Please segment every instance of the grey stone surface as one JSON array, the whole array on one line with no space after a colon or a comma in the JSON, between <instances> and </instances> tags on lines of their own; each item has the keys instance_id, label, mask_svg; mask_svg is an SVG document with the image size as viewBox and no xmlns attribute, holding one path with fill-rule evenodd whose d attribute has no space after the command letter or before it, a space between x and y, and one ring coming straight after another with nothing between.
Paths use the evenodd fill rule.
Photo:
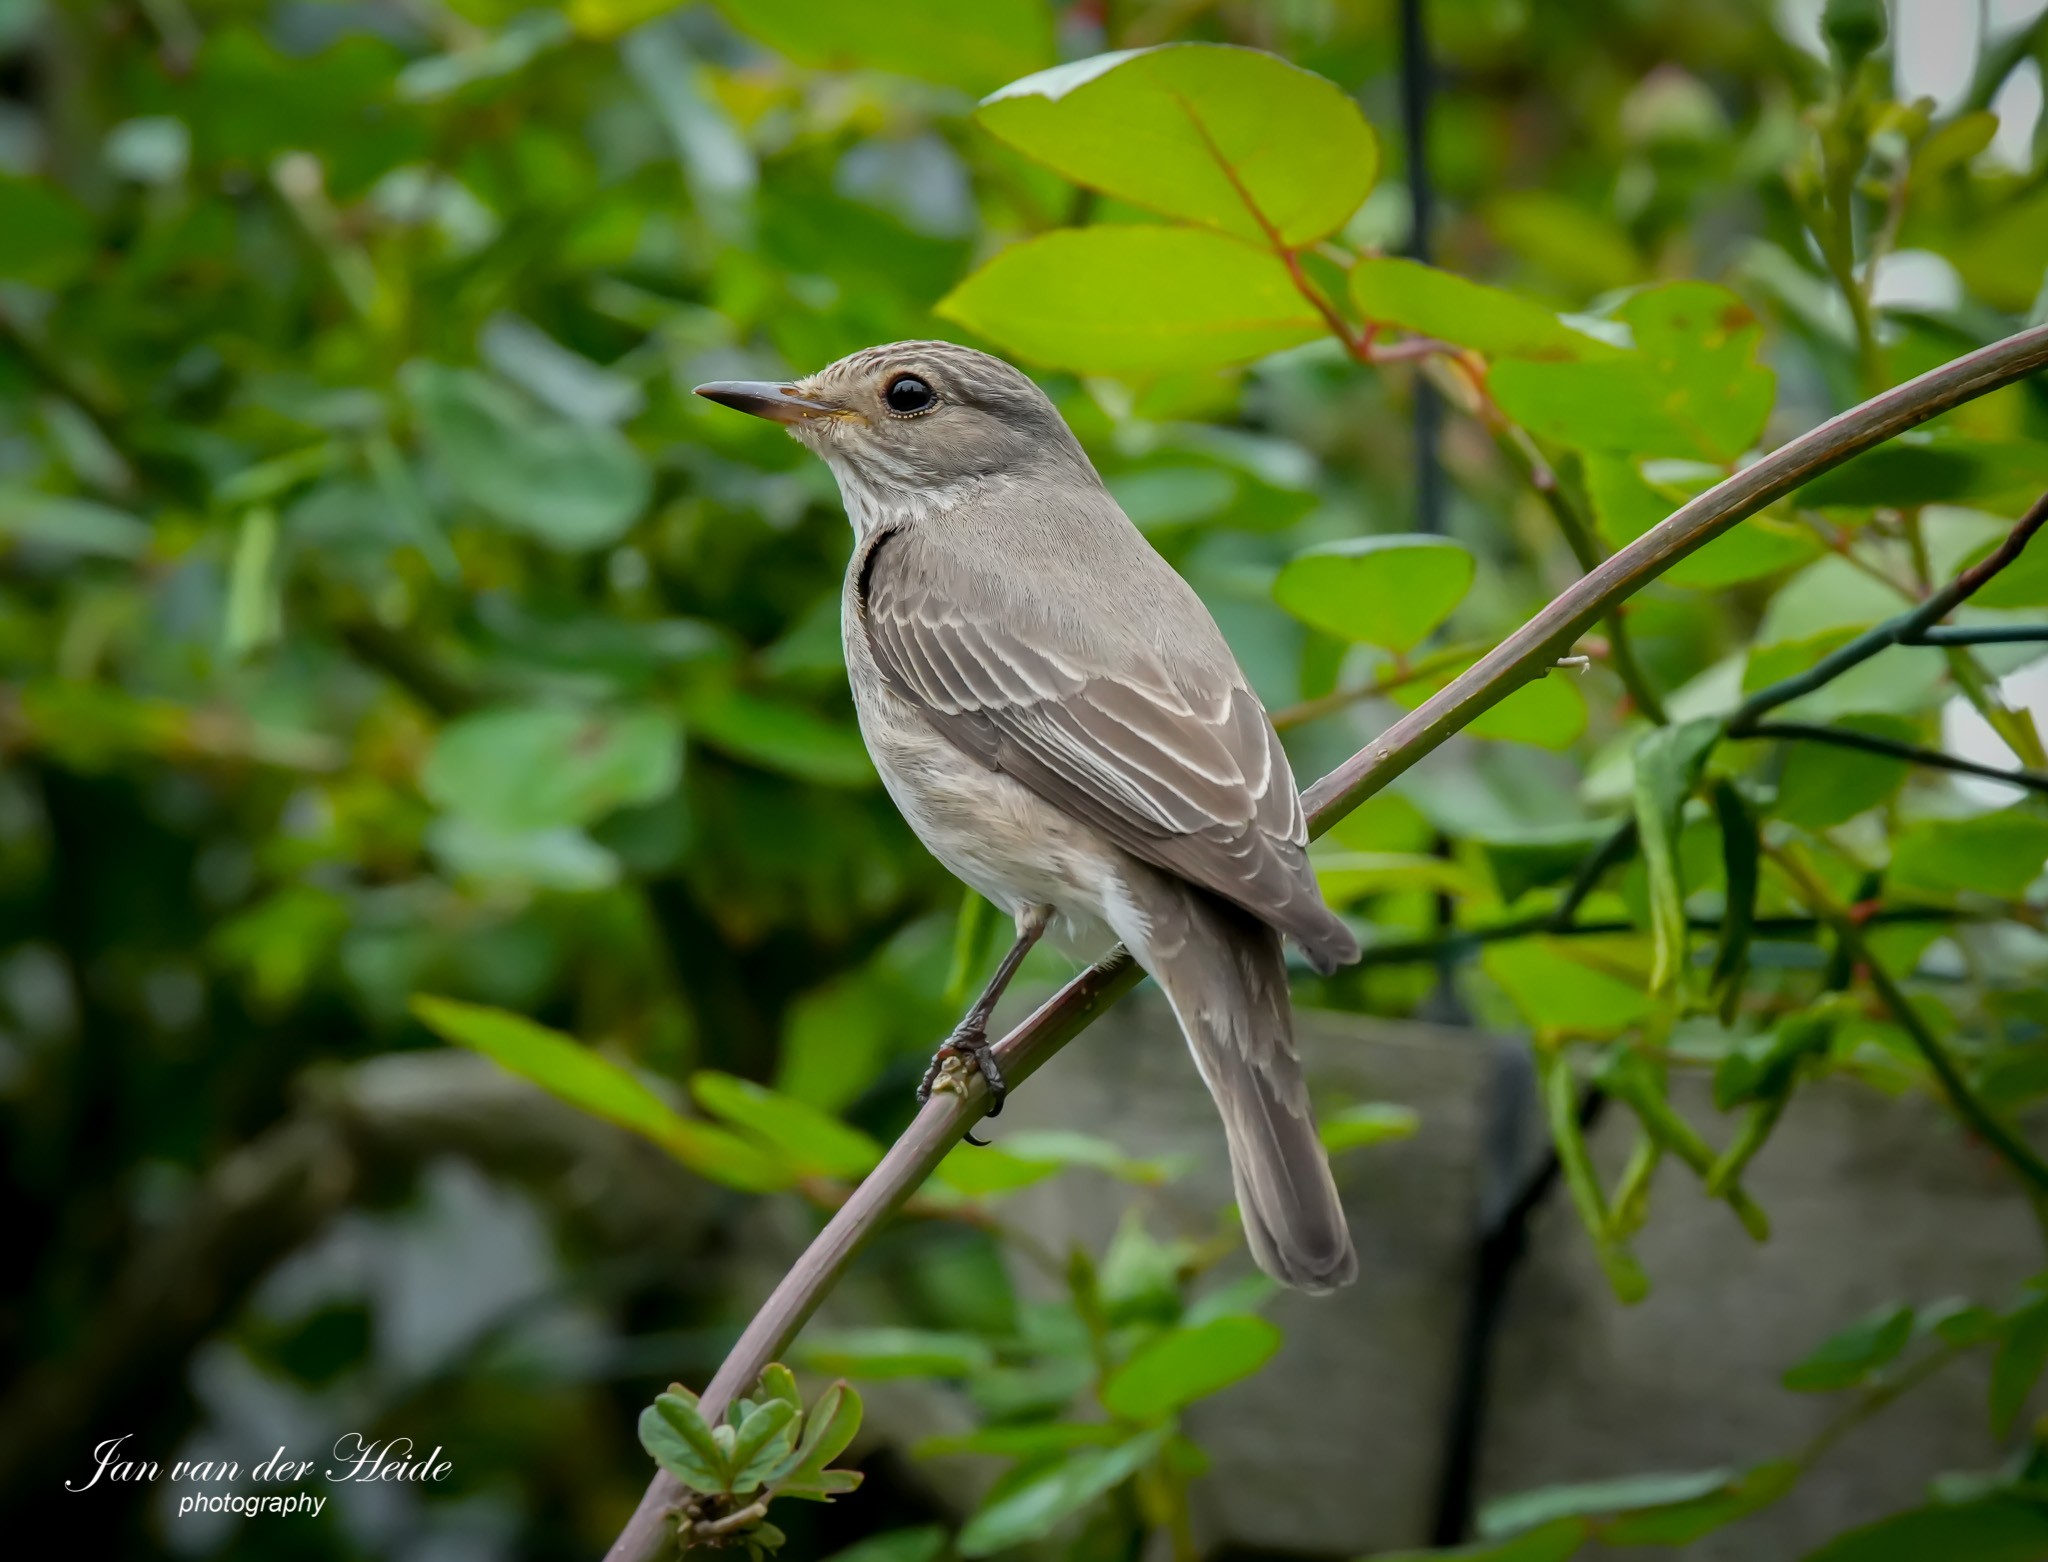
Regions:
<instances>
[{"instance_id":1,"label":"grey stone surface","mask_svg":"<svg viewBox=\"0 0 2048 1562\"><path fill-rule=\"evenodd\" d=\"M1747 1181L1773 1222L1772 1240L1759 1246L1680 1169L1665 1168L1637 1251L1654 1284L1650 1299L1633 1309L1614 1302L1572 1213L1557 1200L1540 1213L1498 1337L1481 1487L1492 1497L1553 1482L1748 1462L1795 1452L1847 1403L1843 1397L1792 1393L1778 1385L1782 1373L1844 1324L1889 1301L1925 1304L1953 1294L1996 1303L2041 1266L2041 1237L2011 1177L1931 1099L1892 1099L1847 1082L1823 1081L1801 1091ZM1853 1432L1780 1505L1678 1552L1688 1562L1741 1562L1800 1557L1833 1533L1919 1502L1932 1474L1994 1465L2001 1453L1989 1430L1982 1365L1972 1360L1949 1369ZM1673 1096L1716 1142L1723 1139L1703 1079L1678 1080ZM1593 1141L1598 1158L1617 1167L1634 1131L1624 1112L1610 1111Z\"/></svg>"},{"instance_id":2,"label":"grey stone surface","mask_svg":"<svg viewBox=\"0 0 2048 1562\"><path fill-rule=\"evenodd\" d=\"M1843 1402L1784 1390L1779 1375L1830 1333L1879 1303L1961 1294L1996 1302L2040 1266L2040 1236L2009 1177L1930 1100L1888 1098L1849 1083L1821 1083L1803 1091L1748 1181L1775 1224L1772 1242L1758 1247L1682 1168L1666 1166L1637 1249L1654 1285L1646 1303L1625 1308L1608 1292L1583 1233L1561 1195L1541 1209L1498 1334L1479 1475L1481 1500L1555 1483L1749 1462L1798 1450ZM1337 1168L1361 1257L1360 1284L1330 1299L1282 1295L1270 1310L1288 1341L1268 1370L1195 1409L1189 1428L1216 1461L1194 1496L1204 1549L1223 1546L1336 1557L1425 1544L1433 1510L1481 1207L1493 1208L1543 1147L1521 1043L1450 1029L1309 1013L1301 1022L1303 1053L1319 1101L1386 1100L1416 1107L1423 1127L1411 1141L1353 1152ZM1103 1134L1136 1154L1191 1153L1197 1169L1168 1189L1130 1189L1091 1174L1071 1174L1019 1195L1009 1215L1047 1243L1103 1249L1127 1207L1140 1206L1154 1231L1208 1236L1230 1191L1219 1128L1165 1009L1142 993L1071 1046L1019 1095L993 1129L1059 1126ZM1965 1362L1856 1430L1779 1506L1677 1554L1692 1562L1793 1562L1830 1534L1919 1501L1930 1474L1995 1463L1980 1369ZM1675 1096L1716 1143L1732 1129L1708 1104L1704 1081L1684 1080ZM1634 1127L1617 1107L1594 1137L1610 1174L1626 1153ZM1020 1286L1044 1284L1020 1267Z\"/></svg>"},{"instance_id":3,"label":"grey stone surface","mask_svg":"<svg viewBox=\"0 0 2048 1562\"><path fill-rule=\"evenodd\" d=\"M1336 1165L1362 1267L1358 1284L1329 1298L1281 1294L1267 1311L1287 1335L1282 1352L1266 1370L1195 1408L1188 1429L1217 1462L1193 1496L1204 1541L1316 1554L1351 1555L1426 1539L1454 1370L1483 1172L1486 1111L1503 1043L1466 1032L1419 1026L1369 1025L1327 1015L1303 1026L1304 1059L1319 1103L1383 1100L1415 1107L1422 1127L1411 1140L1349 1152ZM991 1131L1054 1125L1102 1134L1135 1154L1191 1153L1195 1169L1166 1189L1130 1189L1090 1174L1071 1174L1017 1196L1008 1215L1061 1252L1076 1241L1099 1254L1127 1208L1138 1204L1155 1235L1210 1236L1231 1192L1220 1127L1169 1013L1149 993L1139 995L1064 1051L1017 1096ZM1019 1285L1043 1284L1020 1266ZM1249 1272L1241 1254L1225 1272Z\"/></svg>"}]
</instances>

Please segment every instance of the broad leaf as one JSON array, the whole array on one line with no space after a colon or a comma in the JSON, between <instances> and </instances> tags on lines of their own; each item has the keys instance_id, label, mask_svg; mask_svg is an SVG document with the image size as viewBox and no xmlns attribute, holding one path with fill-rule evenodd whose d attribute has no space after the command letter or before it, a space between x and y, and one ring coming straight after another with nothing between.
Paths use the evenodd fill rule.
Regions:
<instances>
[{"instance_id":1,"label":"broad leaf","mask_svg":"<svg viewBox=\"0 0 2048 1562\"><path fill-rule=\"evenodd\" d=\"M1050 63L1055 57L1053 13L1046 0L977 0L970 24L951 0L838 0L827 6L808 0L717 0L719 10L735 25L795 62L828 70L873 69L983 92Z\"/></svg>"},{"instance_id":2,"label":"broad leaf","mask_svg":"<svg viewBox=\"0 0 2048 1562\"><path fill-rule=\"evenodd\" d=\"M1312 339L1326 330L1320 315L1296 289L1280 259L1231 237L1199 229L1113 225L1055 232L1008 247L958 285L937 307L937 313L987 338L1005 352L1034 363L1088 373L1147 374L1243 362Z\"/></svg>"},{"instance_id":3,"label":"broad leaf","mask_svg":"<svg viewBox=\"0 0 2048 1562\"><path fill-rule=\"evenodd\" d=\"M130 514L90 500L0 489L0 537L79 555L130 560L142 557L149 549L153 534L148 524Z\"/></svg>"},{"instance_id":4,"label":"broad leaf","mask_svg":"<svg viewBox=\"0 0 2048 1562\"><path fill-rule=\"evenodd\" d=\"M2036 1301L2015 1315L1994 1359L1990 1396L1990 1410L1993 1427L2002 1437L2020 1413L2048 1362L2048 1301Z\"/></svg>"},{"instance_id":5,"label":"broad leaf","mask_svg":"<svg viewBox=\"0 0 2048 1562\"><path fill-rule=\"evenodd\" d=\"M1804 1392L1829 1391L1856 1385L1896 1358L1911 1340L1914 1326L1914 1310L1905 1305L1883 1307L1840 1330L1783 1375L1786 1388Z\"/></svg>"},{"instance_id":6,"label":"broad leaf","mask_svg":"<svg viewBox=\"0 0 2048 1562\"><path fill-rule=\"evenodd\" d=\"M704 1176L743 1190L768 1191L789 1186L795 1175L748 1142L724 1130L680 1116L632 1073L566 1036L507 1011L423 995L411 1005L418 1018L445 1039L473 1049L583 1111L607 1119L646 1137Z\"/></svg>"},{"instance_id":7,"label":"broad leaf","mask_svg":"<svg viewBox=\"0 0 2048 1562\"><path fill-rule=\"evenodd\" d=\"M849 725L832 722L801 706L735 690L724 690L692 699L684 709L692 735L735 758L799 779L838 787L869 788L878 778L858 730Z\"/></svg>"},{"instance_id":8,"label":"broad leaf","mask_svg":"<svg viewBox=\"0 0 2048 1562\"><path fill-rule=\"evenodd\" d=\"M1901 831L1894 843L1890 882L1901 888L1939 894L1971 891L2007 898L2019 897L2041 873L2044 861L2048 861L2048 818L2033 806L2025 804L1972 818L1924 820Z\"/></svg>"},{"instance_id":9,"label":"broad leaf","mask_svg":"<svg viewBox=\"0 0 2048 1562\"><path fill-rule=\"evenodd\" d=\"M963 1558L983 1557L1046 1536L1064 1520L1124 1482L1161 1453L1173 1431L1164 1424L1115 1447L1082 1451L999 1493L967 1522L958 1535L957 1547Z\"/></svg>"},{"instance_id":10,"label":"broad leaf","mask_svg":"<svg viewBox=\"0 0 2048 1562\"><path fill-rule=\"evenodd\" d=\"M1745 520L1669 569L1660 579L1667 584L1712 590L1794 568L1817 557L1823 546L1818 537L1801 525L1767 516L1754 516ZM1626 546L1673 514L1692 495L1650 483L1632 457L1595 451L1585 457L1586 486L1601 537L1614 549Z\"/></svg>"},{"instance_id":11,"label":"broad leaf","mask_svg":"<svg viewBox=\"0 0 2048 1562\"><path fill-rule=\"evenodd\" d=\"M757 1489L766 1477L791 1452L798 1407L781 1398L770 1398L745 1413L738 1425L731 1460L732 1474L730 1488L734 1493L744 1495Z\"/></svg>"},{"instance_id":12,"label":"broad leaf","mask_svg":"<svg viewBox=\"0 0 2048 1562\"><path fill-rule=\"evenodd\" d=\"M1004 87L985 101L975 117L995 136L1075 181L1171 217L1201 223L1261 244L1300 248L1335 231L1357 210L1372 186L1378 163L1376 139L1355 102L1332 82L1268 53L1226 45L1191 43L1107 54L1058 66Z\"/></svg>"},{"instance_id":13,"label":"broad leaf","mask_svg":"<svg viewBox=\"0 0 2048 1562\"><path fill-rule=\"evenodd\" d=\"M906 1328L879 1328L812 1331L799 1342L798 1353L803 1364L812 1370L849 1378L879 1380L914 1377L964 1378L990 1367L994 1359L988 1346L979 1336Z\"/></svg>"},{"instance_id":14,"label":"broad leaf","mask_svg":"<svg viewBox=\"0 0 2048 1562\"><path fill-rule=\"evenodd\" d=\"M574 551L606 546L618 540L635 521L651 496L652 478L646 463L626 437L605 426L545 419L533 414L513 391L480 374L421 361L409 366L403 379L442 471L463 496L502 522L557 548Z\"/></svg>"},{"instance_id":15,"label":"broad leaf","mask_svg":"<svg viewBox=\"0 0 2048 1562\"><path fill-rule=\"evenodd\" d=\"M2048 454L2034 441L1991 442L1941 429L1912 431L1863 453L1798 489L1795 501L1805 506L1865 509L1876 506L1912 508L1933 504L2000 506L2002 500L2020 508L2048 487Z\"/></svg>"},{"instance_id":16,"label":"broad leaf","mask_svg":"<svg viewBox=\"0 0 2048 1562\"><path fill-rule=\"evenodd\" d=\"M1360 315L1366 322L1387 325L1494 357L1564 361L1620 358L1620 350L1561 321L1556 314L1533 301L1406 258L1369 257L1358 262L1350 274L1350 293Z\"/></svg>"},{"instance_id":17,"label":"broad leaf","mask_svg":"<svg viewBox=\"0 0 2048 1562\"><path fill-rule=\"evenodd\" d=\"M1333 1154L1349 1149L1407 1139L1416 1133L1420 1125L1419 1115L1411 1108L1388 1103L1369 1102L1359 1104L1324 1118L1320 1124L1319 1135L1326 1150Z\"/></svg>"},{"instance_id":18,"label":"broad leaf","mask_svg":"<svg viewBox=\"0 0 2048 1562\"><path fill-rule=\"evenodd\" d=\"M655 709L597 711L550 705L496 707L460 717L443 728L421 771L421 788L437 805L509 834L590 822L618 808L651 801L673 790L681 775L681 735L671 718Z\"/></svg>"},{"instance_id":19,"label":"broad leaf","mask_svg":"<svg viewBox=\"0 0 2048 1562\"><path fill-rule=\"evenodd\" d=\"M729 1462L700 1413L694 1399L666 1392L641 1412L638 1428L641 1443L657 1464L695 1491L710 1494L725 1491L730 1470Z\"/></svg>"},{"instance_id":20,"label":"broad leaf","mask_svg":"<svg viewBox=\"0 0 2048 1562\"><path fill-rule=\"evenodd\" d=\"M781 1160L802 1173L852 1180L865 1176L881 1158L881 1148L870 1136L811 1105L741 1078L714 1071L700 1071L690 1078L691 1093L707 1112L766 1141Z\"/></svg>"},{"instance_id":21,"label":"broad leaf","mask_svg":"<svg viewBox=\"0 0 2048 1562\"><path fill-rule=\"evenodd\" d=\"M1609 1480L1544 1488L1489 1502L1480 1512L1476 1526L1482 1536L1492 1537L1532 1528L1562 1517L1613 1514L1697 1500L1725 1489L1733 1472L1717 1469L1708 1471L1633 1475Z\"/></svg>"},{"instance_id":22,"label":"broad leaf","mask_svg":"<svg viewBox=\"0 0 2048 1562\"><path fill-rule=\"evenodd\" d=\"M1476 565L1469 551L1451 539L1422 535L1397 535L1357 538L1318 546L1296 556L1282 570L1273 587L1276 600L1298 619L1340 637L1405 653L1417 647L1461 602L1471 586Z\"/></svg>"},{"instance_id":23,"label":"broad leaf","mask_svg":"<svg viewBox=\"0 0 2048 1562\"><path fill-rule=\"evenodd\" d=\"M1646 1017L1655 1007L1647 988L1647 972L1632 960L1614 961L1602 958L1612 947L1601 940L1533 938L1490 944L1481 959L1486 973L1504 989L1532 1026L1545 1031L1594 1036L1616 1033ZM1639 957L1640 943L1626 954Z\"/></svg>"},{"instance_id":24,"label":"broad leaf","mask_svg":"<svg viewBox=\"0 0 2048 1562\"><path fill-rule=\"evenodd\" d=\"M1527 682L1462 728L1464 736L1527 743L1554 750L1567 749L1586 729L1589 709L1576 674L1560 669ZM1448 669L1441 677L1400 686L1389 693L1391 700L1409 709L1417 708L1455 675Z\"/></svg>"},{"instance_id":25,"label":"broad leaf","mask_svg":"<svg viewBox=\"0 0 2048 1562\"><path fill-rule=\"evenodd\" d=\"M1102 1390L1103 1405L1115 1415L1133 1421L1156 1420L1255 1373L1278 1350L1283 1336L1274 1325L1256 1316L1238 1315L1219 1318L1198 1328L1173 1330L1145 1346L1109 1377Z\"/></svg>"},{"instance_id":26,"label":"broad leaf","mask_svg":"<svg viewBox=\"0 0 2048 1562\"><path fill-rule=\"evenodd\" d=\"M1808 1555L1804 1562L1936 1562L2037 1562L2048 1553L2048 1509L2037 1503L2001 1496L1950 1507L1930 1507L1905 1512L1841 1535Z\"/></svg>"},{"instance_id":27,"label":"broad leaf","mask_svg":"<svg viewBox=\"0 0 2048 1562\"><path fill-rule=\"evenodd\" d=\"M1829 744L1795 739L1786 741L1772 814L1811 830L1836 825L1886 801L1896 792L1911 770L1906 761ZM1904 718L1879 714L1850 714L1827 725L1858 733L1903 742L1921 741L1919 725Z\"/></svg>"}]
</instances>

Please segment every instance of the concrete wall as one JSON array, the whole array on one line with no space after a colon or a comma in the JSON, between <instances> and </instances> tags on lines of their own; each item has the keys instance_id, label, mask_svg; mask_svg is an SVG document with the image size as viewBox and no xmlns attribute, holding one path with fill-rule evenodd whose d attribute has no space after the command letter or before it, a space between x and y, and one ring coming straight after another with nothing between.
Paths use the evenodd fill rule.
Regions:
<instances>
[{"instance_id":1,"label":"concrete wall","mask_svg":"<svg viewBox=\"0 0 2048 1562\"><path fill-rule=\"evenodd\" d=\"M1541 1207L1497 1331L1476 1476L1480 1501L1551 1483L1745 1462L1796 1451L1841 1403L1779 1388L1779 1374L1834 1330L1883 1301L1930 1302L1949 1293L1997 1302L2042 1265L2040 1233L2009 1177L1930 1100L1886 1098L1860 1086L1825 1081L1802 1092L1748 1180L1776 1230L1761 1248L1678 1167L1659 1176L1651 1221L1637 1244L1654 1291L1634 1309L1614 1301L1561 1191ZM1342 1557L1426 1543L1438 1492L1479 1228L1540 1157L1544 1143L1523 1044L1458 1030L1316 1014L1302 1017L1302 1048L1319 1101L1387 1100L1416 1108L1422 1128L1410 1141L1349 1152L1337 1166L1361 1259L1361 1282L1333 1298L1280 1297L1269 1313L1288 1334L1282 1354L1265 1372L1196 1408L1190 1429L1217 1460L1196 1496L1205 1545ZM1219 1127L1164 1006L1142 994L1077 1041L1019 1093L992 1132L1053 1125L1104 1134L1135 1154L1194 1153L1198 1168L1169 1189L1136 1190L1076 1173L1017 1196L1010 1213L1044 1241L1102 1247L1134 1200L1156 1230L1206 1236L1230 1192ZM1924 1386L1854 1433L1781 1505L1678 1553L1693 1562L1797 1558L1826 1535L1917 1502L1933 1473L1994 1463L1981 1370L1968 1363ZM1700 1080L1682 1080L1675 1098L1717 1143L1728 1137ZM1617 1107L1594 1134L1595 1153L1613 1169L1628 1149L1634 1126Z\"/></svg>"}]
</instances>

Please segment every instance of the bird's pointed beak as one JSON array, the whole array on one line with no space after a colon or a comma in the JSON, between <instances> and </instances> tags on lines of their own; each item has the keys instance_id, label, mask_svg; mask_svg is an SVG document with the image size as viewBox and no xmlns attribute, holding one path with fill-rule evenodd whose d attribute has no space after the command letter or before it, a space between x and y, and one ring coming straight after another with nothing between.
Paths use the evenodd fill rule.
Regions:
<instances>
[{"instance_id":1,"label":"bird's pointed beak","mask_svg":"<svg viewBox=\"0 0 2048 1562\"><path fill-rule=\"evenodd\" d=\"M793 424L807 419L837 415L844 410L835 404L803 396L794 386L770 382L718 381L695 387L695 394L742 412L785 424Z\"/></svg>"}]
</instances>

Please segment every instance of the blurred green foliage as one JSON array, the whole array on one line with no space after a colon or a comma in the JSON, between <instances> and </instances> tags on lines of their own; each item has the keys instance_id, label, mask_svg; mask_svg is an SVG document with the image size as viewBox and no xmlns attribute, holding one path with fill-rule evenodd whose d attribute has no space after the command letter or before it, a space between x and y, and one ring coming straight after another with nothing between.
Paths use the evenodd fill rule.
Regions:
<instances>
[{"instance_id":1,"label":"blurred green foliage","mask_svg":"<svg viewBox=\"0 0 2048 1562\"><path fill-rule=\"evenodd\" d=\"M54 1481L115 1420L161 1454L377 1429L462 1451L453 1487L388 1509L341 1500L331 1525L176 1530L187 1556L595 1555L645 1481L633 1414L671 1376L707 1380L758 1285L908 1116L910 1085L989 954L981 923L888 806L851 725L835 622L847 533L827 475L777 432L694 401L700 380L804 371L875 341L960 333L1037 369L1130 514L1208 599L1310 778L1453 676L1580 571L1783 437L2043 313L2048 184L2041 148L1990 111L2048 23L1987 39L1975 81L1946 102L1912 101L1864 6L1829 5L1826 36L1764 5L1432 3L1446 78L1434 124L1440 270L1409 263L1393 5L667 0L0 0L0 1104L11 1228L34 1262L0 1303L0 1492L25 1527L59 1512L80 1555L156 1555L171 1526L148 1492L53 1505ZM1624 1300L1655 1284L1629 1249L1668 1158L1763 1233L1740 1177L1800 1084L1825 1072L1978 1102L1996 1124L2048 1095L2039 797L1918 762L1946 742L2003 768L2048 769L2023 682L2037 643L1897 647L1801 695L1784 714L1892 753L1726 730L1738 701L1797 678L1989 552L2048 479L2048 391L2007 388L1832 473L1688 559L1585 646L1595 667L1531 684L1318 848L1326 892L1366 936L1361 966L1299 988L1307 1003L1403 1015L1451 980L1475 1020L1534 1034L1567 1189ZM1010 1461L958 1527L887 1463L855 1499L784 1518L799 1554L906 1562L1040 1546L1090 1560L1179 1545L1204 1459L1176 1418L1272 1354L1262 1286L1218 1276L1236 1241L1167 1242L1131 1221L1104 1255L1031 1253L994 1213L1003 1196L1059 1175L1157 1185L1178 1169L1079 1134L1019 1134L951 1157L793 1360L807 1372L956 1383L978 1426L917 1450ZM1522 1562L1699 1536L1781 1496L1826 1443L1730 1469L1538 1491L1489 1510L1468 1556ZM2048 1357L2039 1292L1857 1320L1786 1377L1863 1415L1965 1351L1992 1356L1994 1414L2010 1424ZM1842 1559L2041 1554L2040 1451L2023 1428L2011 1466L1826 1549ZM442 1043L455 1042L666 1151L608 1182L574 1121L524 1119ZM1448 536L1414 537L1409 408L1425 375L1450 399ZM1641 1124L1629 1171L1603 1187L1577 1126L1588 1078ZM2039 543L1956 619L2007 631L2048 609ZM1333 1149L1387 1143L1415 1126L1397 1107L1326 1102ZM1726 1120L1702 1131L1664 1097L1672 1069L1711 1069Z\"/></svg>"}]
</instances>

